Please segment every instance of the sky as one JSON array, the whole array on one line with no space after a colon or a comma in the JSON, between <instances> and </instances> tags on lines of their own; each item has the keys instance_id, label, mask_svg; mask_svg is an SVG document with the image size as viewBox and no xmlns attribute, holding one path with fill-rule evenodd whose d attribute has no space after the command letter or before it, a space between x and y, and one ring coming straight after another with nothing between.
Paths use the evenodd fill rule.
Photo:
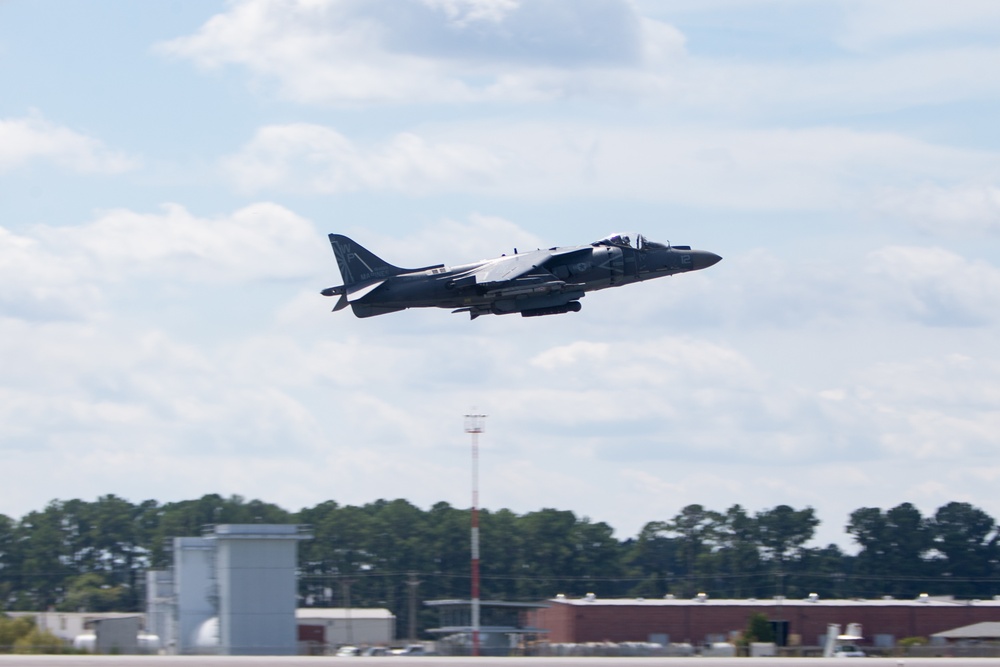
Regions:
<instances>
[{"instance_id":1,"label":"sky","mask_svg":"<svg viewBox=\"0 0 1000 667\"><path fill-rule=\"evenodd\" d=\"M211 493L263 499L293 511L332 499L345 506L401 497L421 507L471 504L471 449L463 415L488 414L480 440L480 506L523 513L554 507L610 524L622 540L694 503L721 511L737 503L754 513L782 504L814 508L821 523L812 545L852 545L844 528L853 509L914 503L925 515L954 500L1000 515L1000 131L1000 4L990 0L267 0L221 2L0 0L0 512L16 519L59 498L180 501ZM341 282L326 234L344 233L394 265L461 264L521 249L584 244L622 230L714 252L725 259L708 270L586 295L581 312L541 318L469 317L427 308L359 320L318 293Z\"/></svg>"}]
</instances>

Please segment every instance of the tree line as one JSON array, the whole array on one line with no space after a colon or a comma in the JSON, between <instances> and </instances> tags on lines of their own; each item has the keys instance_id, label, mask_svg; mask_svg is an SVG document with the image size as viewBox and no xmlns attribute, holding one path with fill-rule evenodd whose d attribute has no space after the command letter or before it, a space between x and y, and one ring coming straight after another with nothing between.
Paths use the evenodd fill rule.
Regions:
<instances>
[{"instance_id":1,"label":"tree line","mask_svg":"<svg viewBox=\"0 0 1000 667\"><path fill-rule=\"evenodd\" d=\"M927 517L909 502L890 509L862 508L851 513L845 527L859 551L849 555L835 545L807 547L819 523L812 508L797 509L784 505L751 513L738 504L720 512L692 503L671 519L647 523L637 536L618 540L609 525L564 510L546 509L519 515L507 509L479 511L482 598L536 602L556 595L614 597L692 597L701 592L716 598L804 597L814 593L825 598L937 595L978 598L1000 594L1000 550L996 520L968 503L950 502ZM470 586L470 510L439 502L425 511L402 499L349 506L330 501L293 513L267 502L211 494L195 500L165 503L149 500L136 504L110 494L93 501L55 501L16 520L0 514L0 610L142 611L146 570L170 565L170 537L201 535L206 525L226 523L298 523L310 525L315 538L299 544L300 605L386 607L396 614L401 635L409 626L410 594L421 600L468 598ZM435 611L416 605L420 630L436 625Z\"/></svg>"}]
</instances>

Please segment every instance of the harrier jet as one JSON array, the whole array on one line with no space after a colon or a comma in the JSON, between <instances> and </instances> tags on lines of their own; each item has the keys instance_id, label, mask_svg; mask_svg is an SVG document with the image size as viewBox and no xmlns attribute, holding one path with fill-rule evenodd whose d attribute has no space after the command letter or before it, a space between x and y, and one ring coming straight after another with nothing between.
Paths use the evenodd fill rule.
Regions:
<instances>
[{"instance_id":1,"label":"harrier jet","mask_svg":"<svg viewBox=\"0 0 1000 667\"><path fill-rule=\"evenodd\" d=\"M406 270L390 264L344 235L328 234L344 284L322 290L323 296L339 296L334 312L350 305L357 317L369 317L417 307L451 308L453 313L469 313L471 320L483 315L520 313L524 317L558 314L579 311L586 292L707 268L719 262L722 257L711 252L649 241L640 235L616 234L587 245L554 248L518 253L458 266L437 265Z\"/></svg>"}]
</instances>

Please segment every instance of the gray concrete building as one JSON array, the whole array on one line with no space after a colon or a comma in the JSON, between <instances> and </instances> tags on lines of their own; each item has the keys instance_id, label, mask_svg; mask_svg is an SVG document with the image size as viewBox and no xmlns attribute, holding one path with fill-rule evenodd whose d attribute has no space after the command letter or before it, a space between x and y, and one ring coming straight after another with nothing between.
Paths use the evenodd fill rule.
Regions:
<instances>
[{"instance_id":1,"label":"gray concrete building","mask_svg":"<svg viewBox=\"0 0 1000 667\"><path fill-rule=\"evenodd\" d=\"M297 651L296 602L297 541L312 537L296 525L228 524L216 526L211 538L216 544L216 574L218 586L220 647L222 653L229 655L294 655Z\"/></svg>"},{"instance_id":2,"label":"gray concrete building","mask_svg":"<svg viewBox=\"0 0 1000 667\"><path fill-rule=\"evenodd\" d=\"M207 528L202 537L182 537L173 539L173 567L168 571L150 571L147 576L147 613L151 627L160 633L165 652L173 654L216 653L227 655L292 655L297 652L296 605L297 543L312 537L304 527L292 524L220 524Z\"/></svg>"}]
</instances>

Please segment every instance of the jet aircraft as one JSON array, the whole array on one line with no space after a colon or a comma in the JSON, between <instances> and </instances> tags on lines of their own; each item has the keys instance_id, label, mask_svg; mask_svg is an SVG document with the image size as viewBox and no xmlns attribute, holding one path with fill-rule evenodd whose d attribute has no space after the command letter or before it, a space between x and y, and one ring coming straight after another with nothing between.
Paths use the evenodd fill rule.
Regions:
<instances>
[{"instance_id":1,"label":"jet aircraft","mask_svg":"<svg viewBox=\"0 0 1000 667\"><path fill-rule=\"evenodd\" d=\"M640 235L615 234L587 245L553 248L513 254L449 268L442 264L413 269L405 269L389 264L345 235L328 234L344 284L322 290L323 296L339 296L334 312L350 306L357 317L369 317L417 307L451 308L453 313L469 313L471 319L488 314L498 315L516 313L529 317L579 311L586 292L707 268L721 260L720 256L711 252L650 241Z\"/></svg>"}]
</instances>

